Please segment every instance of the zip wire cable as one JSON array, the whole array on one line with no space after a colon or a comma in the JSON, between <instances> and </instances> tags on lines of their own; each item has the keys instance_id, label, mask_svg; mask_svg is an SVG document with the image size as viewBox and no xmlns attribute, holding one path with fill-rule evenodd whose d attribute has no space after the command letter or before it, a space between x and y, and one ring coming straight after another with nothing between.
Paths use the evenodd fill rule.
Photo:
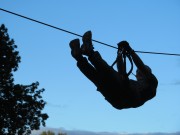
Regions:
<instances>
[{"instance_id":1,"label":"zip wire cable","mask_svg":"<svg viewBox=\"0 0 180 135\"><path fill-rule=\"evenodd\" d=\"M8 13L15 15L28 20L41 24L55 29L68 33L76 36L82 37L82 35L77 34L64 29L51 25L37 20L24 16L10 11L0 8L0 10L1 10ZM92 39L92 41L105 45L113 48L118 49L118 48L111 45L109 45L105 43Z\"/></svg>"},{"instance_id":2,"label":"zip wire cable","mask_svg":"<svg viewBox=\"0 0 180 135\"><path fill-rule=\"evenodd\" d=\"M10 11L0 8L0 10L1 10L8 13L12 14L16 16L18 16L25 19L38 23L52 28L65 32L79 37L81 37L83 36L78 34L64 29L51 25L37 20L24 16ZM180 56L180 54L165 53L154 52L140 51L134 51L138 53L143 53L154 54L167 55ZM99 41L92 39L92 41L93 41L100 44L113 48L118 49L118 47L113 46Z\"/></svg>"}]
</instances>

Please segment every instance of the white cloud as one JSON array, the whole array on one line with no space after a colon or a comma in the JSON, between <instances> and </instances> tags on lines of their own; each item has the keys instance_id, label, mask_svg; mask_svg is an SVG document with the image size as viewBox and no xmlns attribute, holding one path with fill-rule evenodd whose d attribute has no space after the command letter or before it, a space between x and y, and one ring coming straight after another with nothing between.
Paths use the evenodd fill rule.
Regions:
<instances>
[{"instance_id":1,"label":"white cloud","mask_svg":"<svg viewBox=\"0 0 180 135\"><path fill-rule=\"evenodd\" d=\"M176 81L172 83L170 84L172 85L180 85L180 81Z\"/></svg>"},{"instance_id":2,"label":"white cloud","mask_svg":"<svg viewBox=\"0 0 180 135\"><path fill-rule=\"evenodd\" d=\"M176 81L178 82L175 82L175 85L180 85L180 81Z\"/></svg>"}]
</instances>

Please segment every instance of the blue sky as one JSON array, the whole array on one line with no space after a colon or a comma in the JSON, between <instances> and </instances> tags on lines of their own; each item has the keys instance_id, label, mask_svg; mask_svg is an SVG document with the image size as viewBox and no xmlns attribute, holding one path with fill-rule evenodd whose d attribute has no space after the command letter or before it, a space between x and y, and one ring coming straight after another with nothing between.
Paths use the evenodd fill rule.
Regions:
<instances>
[{"instance_id":1,"label":"blue sky","mask_svg":"<svg viewBox=\"0 0 180 135\"><path fill-rule=\"evenodd\" d=\"M76 66L76 63L70 54L69 42L73 39L78 37L32 22L4 12L0 11L0 24L4 23L8 29L10 37L14 39L23 61L19 64L19 69L15 74L15 83L28 84L37 81L41 82L39 88L45 88L46 91L42 95L47 104L44 110L50 117L47 121L47 127L56 128L62 127L68 130L86 130L96 132L100 132L104 131L111 132L126 132L130 133L145 132L173 132L180 131L180 88L180 57L174 56L169 56L146 54L139 54L145 64L149 65L159 81L156 97L137 109L116 110L96 91L96 87L87 79L81 73ZM116 0L106 1L100 0L98 1L94 0L88 1L78 0L74 1L66 0L46 0L12 1L0 0L0 8L6 9L55 26L83 35L87 30L91 30L93 34L93 39L101 41L115 46L120 41L127 40L134 50L141 51L170 52L168 53L180 53L180 0L153 0L149 1L145 0ZM116 50L94 42L95 49L99 51L104 59L111 65L116 58ZM132 75L130 78L135 79Z\"/></svg>"}]
</instances>

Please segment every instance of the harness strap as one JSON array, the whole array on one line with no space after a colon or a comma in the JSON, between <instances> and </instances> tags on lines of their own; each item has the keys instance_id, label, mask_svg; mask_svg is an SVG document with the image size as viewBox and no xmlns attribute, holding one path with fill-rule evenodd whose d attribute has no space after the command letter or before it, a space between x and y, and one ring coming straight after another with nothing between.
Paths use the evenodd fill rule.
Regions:
<instances>
[{"instance_id":1,"label":"harness strap","mask_svg":"<svg viewBox=\"0 0 180 135\"><path fill-rule=\"evenodd\" d=\"M124 68L123 75L124 77L128 77L132 72L133 68L133 62L131 57L130 54L129 54L124 50L120 50L118 47L118 50L117 55L121 55L123 55L123 64ZM127 74L126 65L126 56L130 62L131 66L131 67L128 73ZM118 57L118 56L117 57L116 59L111 66L112 67L117 63Z\"/></svg>"},{"instance_id":2,"label":"harness strap","mask_svg":"<svg viewBox=\"0 0 180 135\"><path fill-rule=\"evenodd\" d=\"M128 77L132 72L133 70L133 62L131 57L128 53L126 56L127 56L131 64L131 68L127 74Z\"/></svg>"}]
</instances>

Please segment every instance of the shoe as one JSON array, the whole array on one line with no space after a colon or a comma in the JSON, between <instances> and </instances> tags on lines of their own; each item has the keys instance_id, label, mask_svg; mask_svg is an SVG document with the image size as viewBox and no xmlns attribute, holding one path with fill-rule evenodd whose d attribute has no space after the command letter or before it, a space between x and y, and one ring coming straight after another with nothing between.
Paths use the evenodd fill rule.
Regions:
<instances>
[{"instance_id":1,"label":"shoe","mask_svg":"<svg viewBox=\"0 0 180 135\"><path fill-rule=\"evenodd\" d=\"M80 43L79 39L76 39L72 40L69 44L69 45L71 49L71 54L76 60L82 56L81 50L80 47Z\"/></svg>"},{"instance_id":2,"label":"shoe","mask_svg":"<svg viewBox=\"0 0 180 135\"><path fill-rule=\"evenodd\" d=\"M87 55L88 56L92 54L90 53L92 53L94 48L92 44L92 35L91 31L88 31L83 35L82 39L83 43L81 47L82 54Z\"/></svg>"}]
</instances>

